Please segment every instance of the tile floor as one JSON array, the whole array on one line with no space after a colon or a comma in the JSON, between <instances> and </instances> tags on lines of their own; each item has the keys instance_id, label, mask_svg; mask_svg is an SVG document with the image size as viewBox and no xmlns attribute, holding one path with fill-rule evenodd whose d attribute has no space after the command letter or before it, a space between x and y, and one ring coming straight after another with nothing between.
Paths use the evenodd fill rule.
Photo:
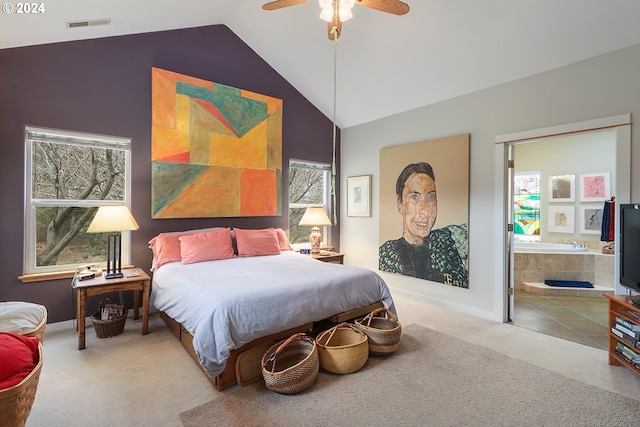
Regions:
<instances>
[{"instance_id":1,"label":"tile floor","mask_svg":"<svg viewBox=\"0 0 640 427\"><path fill-rule=\"evenodd\" d=\"M514 313L512 317L513 325L596 348L606 350L608 345L608 299L601 297L544 296L525 292L521 290L516 290Z\"/></svg>"}]
</instances>

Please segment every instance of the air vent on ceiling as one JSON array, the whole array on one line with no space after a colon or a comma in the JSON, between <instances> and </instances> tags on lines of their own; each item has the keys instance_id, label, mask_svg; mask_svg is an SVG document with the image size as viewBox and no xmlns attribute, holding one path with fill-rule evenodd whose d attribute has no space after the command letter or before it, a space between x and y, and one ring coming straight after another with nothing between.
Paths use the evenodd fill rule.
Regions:
<instances>
[{"instance_id":1,"label":"air vent on ceiling","mask_svg":"<svg viewBox=\"0 0 640 427\"><path fill-rule=\"evenodd\" d=\"M67 22L67 28L73 28L86 27L100 25L106 25L110 24L111 20L110 18L105 18L107 19L103 19L87 20L81 21Z\"/></svg>"}]
</instances>

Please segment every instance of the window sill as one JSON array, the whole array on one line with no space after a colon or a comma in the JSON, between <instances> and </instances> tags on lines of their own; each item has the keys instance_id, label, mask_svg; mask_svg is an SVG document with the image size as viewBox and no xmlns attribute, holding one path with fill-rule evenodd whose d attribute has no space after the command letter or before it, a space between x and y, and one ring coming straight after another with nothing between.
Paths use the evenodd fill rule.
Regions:
<instances>
[{"instance_id":1,"label":"window sill","mask_svg":"<svg viewBox=\"0 0 640 427\"><path fill-rule=\"evenodd\" d=\"M60 271L62 272L42 273L28 274L17 277L21 282L26 283L45 281L49 280L66 279L71 278L75 275L75 271Z\"/></svg>"},{"instance_id":2,"label":"window sill","mask_svg":"<svg viewBox=\"0 0 640 427\"><path fill-rule=\"evenodd\" d=\"M75 274L75 269L70 271L65 271L45 273L37 273L27 274L17 277L21 282L26 283L46 281L52 280L67 279L73 278ZM133 268L135 265L123 265L121 269Z\"/></svg>"}]
</instances>

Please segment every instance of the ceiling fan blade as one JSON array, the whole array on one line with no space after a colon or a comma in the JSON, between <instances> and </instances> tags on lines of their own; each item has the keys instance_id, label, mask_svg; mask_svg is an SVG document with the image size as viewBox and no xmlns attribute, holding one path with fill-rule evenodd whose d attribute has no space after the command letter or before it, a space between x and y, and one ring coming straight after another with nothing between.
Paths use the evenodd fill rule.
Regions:
<instances>
[{"instance_id":1,"label":"ceiling fan blade","mask_svg":"<svg viewBox=\"0 0 640 427\"><path fill-rule=\"evenodd\" d=\"M409 12L410 8L408 4L402 1L398 0L356 0L356 4L360 4L362 6L389 13L397 15L403 15Z\"/></svg>"},{"instance_id":2,"label":"ceiling fan blade","mask_svg":"<svg viewBox=\"0 0 640 427\"><path fill-rule=\"evenodd\" d=\"M265 4L261 7L265 10L274 10L303 3L308 1L310 0L277 0Z\"/></svg>"},{"instance_id":3,"label":"ceiling fan blade","mask_svg":"<svg viewBox=\"0 0 640 427\"><path fill-rule=\"evenodd\" d=\"M335 33L335 38L339 38L342 30L342 23L337 15L334 15L334 19L330 22L327 23L328 32L328 36L329 40L334 40L334 35ZM334 28L336 29L334 32Z\"/></svg>"}]
</instances>

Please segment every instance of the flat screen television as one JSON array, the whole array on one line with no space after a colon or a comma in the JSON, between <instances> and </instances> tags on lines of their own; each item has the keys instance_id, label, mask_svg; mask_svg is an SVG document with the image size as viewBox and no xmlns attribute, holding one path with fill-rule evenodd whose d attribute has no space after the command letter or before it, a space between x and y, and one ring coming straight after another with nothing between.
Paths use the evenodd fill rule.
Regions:
<instances>
[{"instance_id":1,"label":"flat screen television","mask_svg":"<svg viewBox=\"0 0 640 427\"><path fill-rule=\"evenodd\" d=\"M640 204L620 204L620 222L619 226L620 234L620 258L620 284L625 287L637 293L640 293ZM631 298L631 303L640 307L640 295Z\"/></svg>"}]
</instances>

